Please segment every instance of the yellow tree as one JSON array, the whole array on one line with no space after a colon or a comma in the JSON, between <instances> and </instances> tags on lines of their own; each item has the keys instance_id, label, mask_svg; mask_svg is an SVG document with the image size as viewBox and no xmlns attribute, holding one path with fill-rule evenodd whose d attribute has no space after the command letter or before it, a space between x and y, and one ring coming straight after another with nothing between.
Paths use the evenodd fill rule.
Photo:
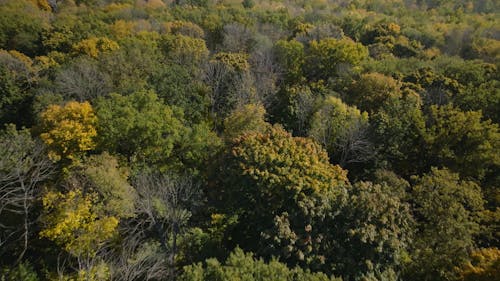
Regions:
<instances>
[{"instance_id":1,"label":"yellow tree","mask_svg":"<svg viewBox=\"0 0 500 281\"><path fill-rule=\"evenodd\" d=\"M77 43L72 46L73 52L76 54L85 54L91 57L96 58L102 53L114 51L120 48L119 47L118 43L105 37L94 37L85 39Z\"/></svg>"},{"instance_id":2,"label":"yellow tree","mask_svg":"<svg viewBox=\"0 0 500 281\"><path fill-rule=\"evenodd\" d=\"M58 192L49 192L42 198L44 214L43 220L44 228L40 233L40 237L53 241L78 260L78 275L77 280L102 280L106 279L107 269L95 260L97 253L104 243L114 235L119 222L118 218L101 214L96 210L97 202L97 195L93 193L83 194L79 189L69 191L65 194Z\"/></svg>"},{"instance_id":3,"label":"yellow tree","mask_svg":"<svg viewBox=\"0 0 500 281\"><path fill-rule=\"evenodd\" d=\"M497 248L486 248L473 251L470 256L471 260L464 264L460 270L459 268L460 279L458 280L467 281L496 281L500 280L500 250Z\"/></svg>"},{"instance_id":4,"label":"yellow tree","mask_svg":"<svg viewBox=\"0 0 500 281\"><path fill-rule=\"evenodd\" d=\"M91 106L88 102L81 103L75 102L69 102L63 106L55 105L49 106L41 115L41 132L40 137L45 142L49 149L49 156L52 160L57 161L64 159L75 160L85 151L92 150L95 146L94 138L97 134L95 126L97 122L97 118Z\"/></svg>"}]
</instances>

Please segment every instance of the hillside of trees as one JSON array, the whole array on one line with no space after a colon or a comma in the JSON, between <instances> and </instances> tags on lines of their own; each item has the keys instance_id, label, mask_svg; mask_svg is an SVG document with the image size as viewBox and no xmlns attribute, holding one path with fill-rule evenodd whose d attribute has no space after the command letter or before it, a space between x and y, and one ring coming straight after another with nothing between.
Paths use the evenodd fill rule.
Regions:
<instances>
[{"instance_id":1,"label":"hillside of trees","mask_svg":"<svg viewBox=\"0 0 500 281\"><path fill-rule=\"evenodd\" d=\"M500 281L500 1L491 0L0 0L0 281L132 281L136 280L217 281Z\"/></svg>"}]
</instances>

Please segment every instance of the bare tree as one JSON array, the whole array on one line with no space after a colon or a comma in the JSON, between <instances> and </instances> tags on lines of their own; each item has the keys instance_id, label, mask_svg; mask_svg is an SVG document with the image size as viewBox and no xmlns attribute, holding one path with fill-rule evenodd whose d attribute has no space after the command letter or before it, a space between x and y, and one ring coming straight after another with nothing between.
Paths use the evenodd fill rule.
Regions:
<instances>
[{"instance_id":1,"label":"bare tree","mask_svg":"<svg viewBox=\"0 0 500 281\"><path fill-rule=\"evenodd\" d=\"M255 36L254 32L247 27L239 23L231 23L223 26L223 32L224 36L222 46L222 50L229 52L248 52L254 47L255 43Z\"/></svg>"},{"instance_id":2,"label":"bare tree","mask_svg":"<svg viewBox=\"0 0 500 281\"><path fill-rule=\"evenodd\" d=\"M167 256L154 244L156 243L148 242L141 231L135 231L126 236L118 251L109 252L106 259L111 269L111 279L114 280L126 281L145 280L160 280L165 278L169 273L169 269L166 262Z\"/></svg>"},{"instance_id":3,"label":"bare tree","mask_svg":"<svg viewBox=\"0 0 500 281\"><path fill-rule=\"evenodd\" d=\"M222 105L225 92L225 81L227 77L231 71L225 64L216 61L212 61L206 65L204 74L203 79L210 88L209 94L210 104L210 113L214 118L218 111L219 112Z\"/></svg>"},{"instance_id":4,"label":"bare tree","mask_svg":"<svg viewBox=\"0 0 500 281\"><path fill-rule=\"evenodd\" d=\"M250 57L251 70L255 80L255 84L256 94L259 100L266 108L270 108L276 102L277 82L282 71L277 63L271 48L254 50Z\"/></svg>"},{"instance_id":5,"label":"bare tree","mask_svg":"<svg viewBox=\"0 0 500 281\"><path fill-rule=\"evenodd\" d=\"M365 162L371 159L374 155L374 150L373 146L368 137L368 125L360 122L355 122L353 125L345 129L338 140L334 145L340 153L339 165L343 167L348 164L353 163L360 163Z\"/></svg>"},{"instance_id":6,"label":"bare tree","mask_svg":"<svg viewBox=\"0 0 500 281\"><path fill-rule=\"evenodd\" d=\"M138 222L137 229L143 229L155 233L160 243L161 247L168 256L168 262L172 276L175 276L175 257L177 253L177 238L186 228L193 211L200 203L200 187L191 176L179 176L160 174L143 173L136 178L135 184L139 198L136 206Z\"/></svg>"},{"instance_id":7,"label":"bare tree","mask_svg":"<svg viewBox=\"0 0 500 281\"><path fill-rule=\"evenodd\" d=\"M57 91L64 95L68 99L74 99L81 101L91 100L107 94L111 88L111 81L110 77L99 69L96 64L88 60L83 59L76 62L67 68L58 73L55 80L56 82Z\"/></svg>"},{"instance_id":8,"label":"bare tree","mask_svg":"<svg viewBox=\"0 0 500 281\"><path fill-rule=\"evenodd\" d=\"M18 132L12 126L0 136L0 218L10 216L15 217L19 224L12 224L3 219L0 220L0 256L10 250L9 245L21 243L20 251L17 255L16 263L21 261L28 248L28 244L31 228L33 222L31 218L31 209L38 194L38 190L39 184L46 180L52 175L53 169L52 163L47 157L42 143L32 139L27 130Z\"/></svg>"}]
</instances>

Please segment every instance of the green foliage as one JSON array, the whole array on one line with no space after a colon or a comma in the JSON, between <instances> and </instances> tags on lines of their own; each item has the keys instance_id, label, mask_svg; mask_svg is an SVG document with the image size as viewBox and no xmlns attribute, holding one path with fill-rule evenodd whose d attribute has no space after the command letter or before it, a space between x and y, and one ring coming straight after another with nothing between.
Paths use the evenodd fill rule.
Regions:
<instances>
[{"instance_id":1,"label":"green foliage","mask_svg":"<svg viewBox=\"0 0 500 281\"><path fill-rule=\"evenodd\" d=\"M182 35L164 35L160 41L160 45L162 50L170 60L176 63L181 64L194 65L198 65L204 62L208 57L209 52L203 39L194 38Z\"/></svg>"},{"instance_id":2,"label":"green foliage","mask_svg":"<svg viewBox=\"0 0 500 281\"><path fill-rule=\"evenodd\" d=\"M467 112L463 112L451 106L432 106L426 122L427 126L425 136L428 165L448 167L466 177L481 179L491 170L497 170L500 164L500 135L498 124L493 123L489 120L483 122L481 113L472 111Z\"/></svg>"},{"instance_id":3,"label":"green foliage","mask_svg":"<svg viewBox=\"0 0 500 281\"><path fill-rule=\"evenodd\" d=\"M370 120L372 131L372 137L374 141L376 150L377 165L390 169L401 175L409 176L417 173L421 168L421 153L423 138L425 131L425 121L421 106L420 97L410 94L401 99L391 99L385 106L372 116Z\"/></svg>"},{"instance_id":4,"label":"green foliage","mask_svg":"<svg viewBox=\"0 0 500 281\"><path fill-rule=\"evenodd\" d=\"M433 168L430 173L414 179L416 183L412 188L412 197L415 203L416 218L419 224L415 237L415 249L412 255L413 262L408 272L407 280L449 280L453 278L455 265L461 264L467 260L469 249L474 246L474 237L479 231L478 214L483 208L484 203L479 186L473 182L460 180L459 176L445 169L441 170Z\"/></svg>"},{"instance_id":5,"label":"green foliage","mask_svg":"<svg viewBox=\"0 0 500 281\"><path fill-rule=\"evenodd\" d=\"M149 163L160 163L167 164L165 160L172 156L174 145L180 138L184 129L182 122L182 113L175 109L163 104L154 92L150 91L143 91L141 92L136 92L128 96L124 96L117 94L112 94L107 98L98 99L96 106L96 113L99 119L98 127L99 137L98 141L100 148L115 153L119 153L134 161L145 161Z\"/></svg>"},{"instance_id":6,"label":"green foliage","mask_svg":"<svg viewBox=\"0 0 500 281\"><path fill-rule=\"evenodd\" d=\"M361 44L355 42L351 39L347 37L340 40L329 38L311 42L309 47L310 49L306 61L307 72L309 77L314 80L327 80L332 77L338 76L346 68L353 67L357 67L362 61L368 57L368 49Z\"/></svg>"},{"instance_id":7,"label":"green foliage","mask_svg":"<svg viewBox=\"0 0 500 281\"><path fill-rule=\"evenodd\" d=\"M374 184L370 182L357 182L348 191L348 198L340 213L339 217L334 220L340 229L333 229L332 239L340 243L340 248L332 255L336 262L336 272L343 276L350 276L345 279L366 280L397 280L405 266L411 261L409 251L412 245L414 228L415 224L411 212L410 205L404 201L405 191L396 192L397 187L384 182L380 184Z\"/></svg>"},{"instance_id":8,"label":"green foliage","mask_svg":"<svg viewBox=\"0 0 500 281\"><path fill-rule=\"evenodd\" d=\"M39 279L35 271L34 271L32 266L28 263L21 263L16 266L17 267L9 268L5 268L0 271L0 280L3 281L20 281L18 280L27 281L38 281Z\"/></svg>"},{"instance_id":9,"label":"green foliage","mask_svg":"<svg viewBox=\"0 0 500 281\"><path fill-rule=\"evenodd\" d=\"M34 56L40 51L40 36L44 29L48 27L48 13L39 9L33 1L25 0L7 0L9 1L4 1L0 7L0 14L2 15L0 18L0 49L13 50L17 50L23 53Z\"/></svg>"},{"instance_id":10,"label":"green foliage","mask_svg":"<svg viewBox=\"0 0 500 281\"><path fill-rule=\"evenodd\" d=\"M134 215L134 205L136 193L132 186L127 181L128 175L128 171L125 167L120 167L116 158L106 153L98 155L93 155L85 159L82 165L82 174L88 178L90 189L99 194L99 201L103 212L120 218L126 218Z\"/></svg>"},{"instance_id":11,"label":"green foliage","mask_svg":"<svg viewBox=\"0 0 500 281\"><path fill-rule=\"evenodd\" d=\"M284 264L274 259L267 263L260 259L255 259L251 253L244 253L241 249L236 248L223 265L216 259L207 259L204 266L200 263L184 267L184 272L179 280L190 281L203 281L232 280L281 281L332 281L341 279L328 276L322 273L312 273L298 268L290 269Z\"/></svg>"},{"instance_id":12,"label":"green foliage","mask_svg":"<svg viewBox=\"0 0 500 281\"><path fill-rule=\"evenodd\" d=\"M223 161L224 168L220 175L224 188L220 195L214 194L227 212L237 214L239 221L232 234L232 241L250 249L270 255L280 255L283 259L292 263L321 264L322 257L321 246L328 241L321 241L322 234L315 231L320 228L325 215L332 206L338 195L342 193L347 182L346 172L339 167L330 165L326 151L313 141L303 138L295 138L279 127L274 127L263 133L256 132L246 134L233 141Z\"/></svg>"},{"instance_id":13,"label":"green foliage","mask_svg":"<svg viewBox=\"0 0 500 281\"><path fill-rule=\"evenodd\" d=\"M302 71L305 61L305 55L304 48L303 44L297 41L293 40L289 41L280 40L275 43L274 49L276 53L277 59L283 69L285 73L286 81L290 83L295 83L300 82L303 76Z\"/></svg>"},{"instance_id":14,"label":"green foliage","mask_svg":"<svg viewBox=\"0 0 500 281\"><path fill-rule=\"evenodd\" d=\"M22 53L15 51L8 51L0 50L0 91L2 94L0 98L0 124L11 123L15 123L20 127L24 125L31 125L32 119L32 115L26 112L26 109L31 107L31 103L33 98L32 87L38 80L38 72L31 59Z\"/></svg>"},{"instance_id":15,"label":"green foliage","mask_svg":"<svg viewBox=\"0 0 500 281\"><path fill-rule=\"evenodd\" d=\"M401 97L400 85L397 81L390 77L388 77L378 73L371 73L367 74L363 74L360 79L353 84L348 94L347 99L350 103L355 105L364 111L368 111L370 113L374 113L390 99L396 99Z\"/></svg>"},{"instance_id":16,"label":"green foliage","mask_svg":"<svg viewBox=\"0 0 500 281\"><path fill-rule=\"evenodd\" d=\"M263 133L271 125L265 121L265 116L266 112L264 107L261 105L249 104L234 110L224 121L224 134L228 139L232 139L244 134L254 132L259 132Z\"/></svg>"},{"instance_id":17,"label":"green foliage","mask_svg":"<svg viewBox=\"0 0 500 281\"><path fill-rule=\"evenodd\" d=\"M170 64L157 69L150 78L149 82L154 88L158 94L168 105L182 108L185 114L186 119L195 122L200 122L207 116L209 104L206 87L199 81L199 75L185 66L174 64Z\"/></svg>"},{"instance_id":18,"label":"green foliage","mask_svg":"<svg viewBox=\"0 0 500 281\"><path fill-rule=\"evenodd\" d=\"M18 280L40 277L49 280L229 280L330 280L324 274L334 274L348 280L496 280L500 211L500 165L499 150L500 92L498 27L500 6L494 0L365 0L347 1L325 0L264 1L246 0L0 0L0 124L13 123L0 133L0 264L5 270L3 277ZM256 254L256 258L237 250L229 260L228 256L237 245Z\"/></svg>"}]
</instances>

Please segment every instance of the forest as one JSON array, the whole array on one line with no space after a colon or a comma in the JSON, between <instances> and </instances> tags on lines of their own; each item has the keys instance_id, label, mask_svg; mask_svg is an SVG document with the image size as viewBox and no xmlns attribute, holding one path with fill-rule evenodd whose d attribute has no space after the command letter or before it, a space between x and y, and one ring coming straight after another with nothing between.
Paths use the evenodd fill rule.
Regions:
<instances>
[{"instance_id":1,"label":"forest","mask_svg":"<svg viewBox=\"0 0 500 281\"><path fill-rule=\"evenodd\" d=\"M500 281L500 1L493 0L0 0L0 281L204 281Z\"/></svg>"}]
</instances>

